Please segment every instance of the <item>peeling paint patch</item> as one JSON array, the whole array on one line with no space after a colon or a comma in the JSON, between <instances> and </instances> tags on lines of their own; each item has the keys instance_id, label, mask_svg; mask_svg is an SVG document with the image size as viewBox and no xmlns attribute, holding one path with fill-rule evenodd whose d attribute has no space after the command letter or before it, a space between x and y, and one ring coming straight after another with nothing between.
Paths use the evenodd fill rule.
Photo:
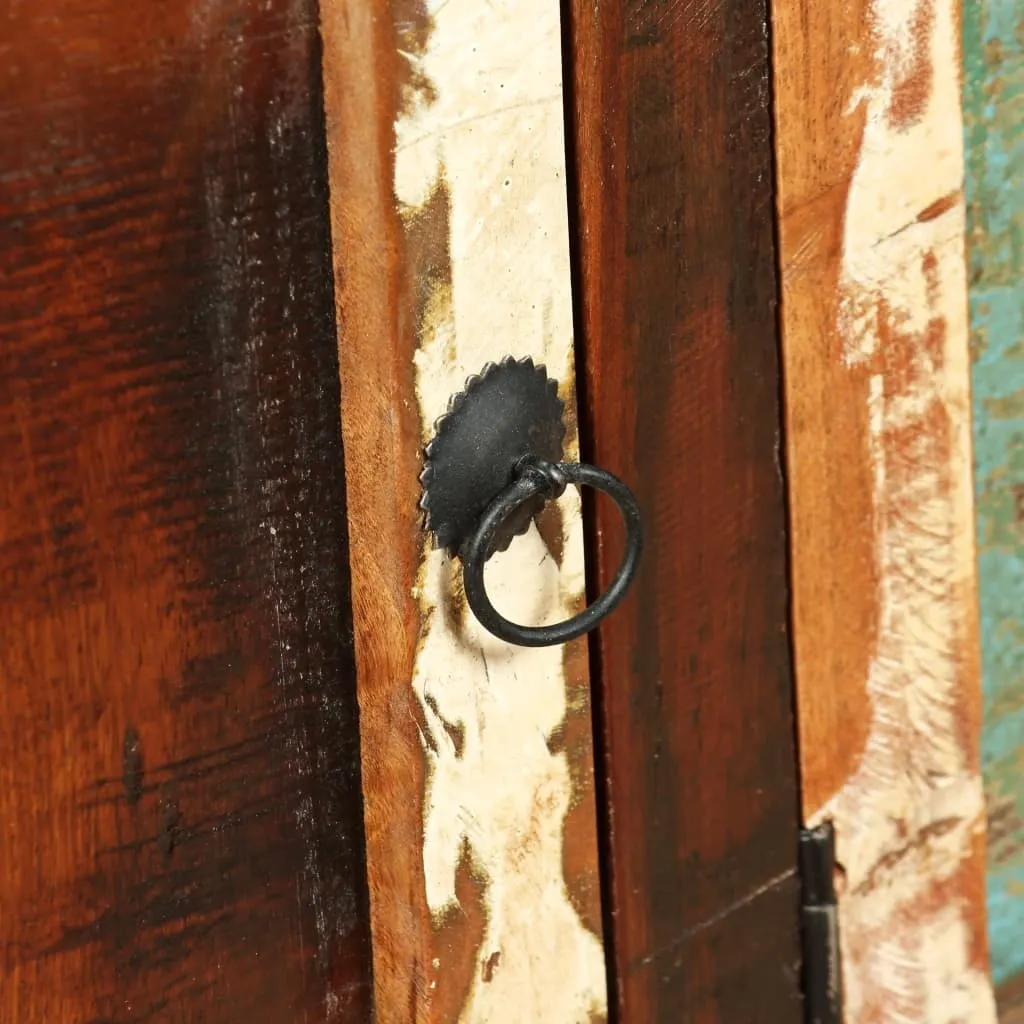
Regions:
<instances>
[{"instance_id":1,"label":"peeling paint patch","mask_svg":"<svg viewBox=\"0 0 1024 1024\"><path fill-rule=\"evenodd\" d=\"M833 818L847 883L841 902L847 1020L945 1023L995 1021L994 1006L972 908L948 897L954 882L975 867L984 818L971 697L976 645L969 377L964 259L964 220L956 7L951 0L874 0L869 11L875 53L873 77L857 92L850 113L863 119L863 132L845 209L839 287L840 356L852 373L868 375L868 458L871 467L878 625L865 685L870 701L870 729L858 767L813 819Z\"/></svg>"},{"instance_id":2,"label":"peeling paint patch","mask_svg":"<svg viewBox=\"0 0 1024 1024\"><path fill-rule=\"evenodd\" d=\"M543 0L479 4L466 0L436 0L426 6L431 32L416 51L401 54L419 88L407 90L396 127L394 186L408 245L416 246L416 394L425 443L451 395L488 362L530 355L564 384L563 398L572 402L572 327L558 6ZM458 885L460 865L466 865L476 881L484 930L460 1021L562 1023L597 1018L606 1012L605 967L600 938L585 926L570 897L563 868L566 819L575 794L568 752L556 741L569 712L565 652L558 648L526 649L507 646L480 629L460 599L458 568L440 551L424 550L416 592L425 625L411 682L421 707L420 733L427 772L424 812L423 864L428 910L439 934L462 908ZM557 542L549 547L536 526L488 564L487 583L496 607L519 622L552 622L573 613L584 592L584 573L579 494L571 490L560 501ZM432 988L449 968L441 956L434 962ZM426 247L417 229L430 219L433 247ZM445 259L423 262L428 248Z\"/></svg>"},{"instance_id":3,"label":"peeling paint patch","mask_svg":"<svg viewBox=\"0 0 1024 1024\"><path fill-rule=\"evenodd\" d=\"M1020 754L1024 743L1024 289L1020 286L1024 272L1024 22L1018 0L982 0L965 5L963 28L965 67L964 95L971 342L973 361L974 434L984 719L982 759L988 814L989 848L987 895L992 972L996 986L1018 989L1024 977L1024 765Z\"/></svg>"}]
</instances>

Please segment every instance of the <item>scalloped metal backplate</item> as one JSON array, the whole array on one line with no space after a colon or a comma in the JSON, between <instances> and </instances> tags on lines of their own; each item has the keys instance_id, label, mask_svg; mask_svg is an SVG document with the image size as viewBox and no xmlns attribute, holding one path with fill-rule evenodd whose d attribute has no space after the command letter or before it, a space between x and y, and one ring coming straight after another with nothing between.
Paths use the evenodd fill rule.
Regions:
<instances>
[{"instance_id":1,"label":"scalloped metal backplate","mask_svg":"<svg viewBox=\"0 0 1024 1024\"><path fill-rule=\"evenodd\" d=\"M454 556L495 497L512 482L517 462L529 453L553 462L561 461L566 430L563 418L564 404L558 395L557 381L549 378L544 367L527 358L518 361L509 357L497 364L488 364L479 375L469 377L463 390L450 398L448 410L435 424L435 434L425 450L425 466L420 478L423 490L420 505L425 514L425 528L433 535L435 547L444 547ZM540 495L508 518L493 550L504 551L515 536L525 532L546 500Z\"/></svg>"}]
</instances>

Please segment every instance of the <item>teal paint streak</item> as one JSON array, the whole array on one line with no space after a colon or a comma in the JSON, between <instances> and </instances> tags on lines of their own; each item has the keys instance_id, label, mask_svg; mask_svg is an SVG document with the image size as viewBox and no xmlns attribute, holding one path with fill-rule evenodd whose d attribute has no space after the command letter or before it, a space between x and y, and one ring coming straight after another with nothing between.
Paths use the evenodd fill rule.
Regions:
<instances>
[{"instance_id":1,"label":"teal paint streak","mask_svg":"<svg viewBox=\"0 0 1024 1024\"><path fill-rule=\"evenodd\" d=\"M965 0L963 33L965 74L964 90L971 333L973 365L974 432L984 706L982 761L989 815L988 916L993 978L997 986L1024 972L1024 0Z\"/></svg>"}]
</instances>

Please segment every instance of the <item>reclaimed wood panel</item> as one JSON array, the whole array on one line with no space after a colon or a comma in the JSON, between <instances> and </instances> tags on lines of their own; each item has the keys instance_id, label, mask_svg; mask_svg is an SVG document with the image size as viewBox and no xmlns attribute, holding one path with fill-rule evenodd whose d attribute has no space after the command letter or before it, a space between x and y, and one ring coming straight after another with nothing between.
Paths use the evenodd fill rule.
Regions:
<instances>
[{"instance_id":1,"label":"reclaimed wood panel","mask_svg":"<svg viewBox=\"0 0 1024 1024\"><path fill-rule=\"evenodd\" d=\"M958 6L954 0L868 0L846 5L776 0L773 5L774 78L789 494L792 535L793 623L804 815L811 824L831 818L836 827L844 987L847 1024L900 1020L937 1024L995 1019L986 961L984 910L984 810L978 755L980 716L965 263Z\"/></svg>"},{"instance_id":2,"label":"reclaimed wood panel","mask_svg":"<svg viewBox=\"0 0 1024 1024\"><path fill-rule=\"evenodd\" d=\"M484 633L466 609L458 564L430 546L420 528L418 504L422 450L450 397L489 361L530 355L559 379L570 417L575 418L573 352L558 4L547 0L433 0L421 3L323 0L322 18L344 437L346 453L377 1016L382 1021L552 1022L603 1019L605 1006L586 644L531 650L510 647ZM584 571L578 495L568 493L551 516L490 563L487 585L506 614L526 623L563 619L582 599Z\"/></svg>"},{"instance_id":3,"label":"reclaimed wood panel","mask_svg":"<svg viewBox=\"0 0 1024 1024\"><path fill-rule=\"evenodd\" d=\"M1024 290L1024 250L1019 243L1024 231L1024 39L1021 4L1007 0L977 0L965 6L963 23L965 155L978 554L984 712L982 742L982 766L988 812L987 898L992 971L1002 1020L1014 1005L1024 1017L1024 764L1020 759L1024 739Z\"/></svg>"},{"instance_id":4,"label":"reclaimed wood panel","mask_svg":"<svg viewBox=\"0 0 1024 1024\"><path fill-rule=\"evenodd\" d=\"M622 1021L795 1022L803 1019L799 987L796 754L787 630L787 541L780 453L781 420L771 168L768 49L765 4L744 0L629 3L572 4L571 49L584 378L584 457L634 482L647 530L644 561L630 597L596 634L610 869L610 959L615 975L614 1004ZM617 566L622 540L617 513L598 502L594 543L599 553L595 585L606 584Z\"/></svg>"},{"instance_id":5,"label":"reclaimed wood panel","mask_svg":"<svg viewBox=\"0 0 1024 1024\"><path fill-rule=\"evenodd\" d=\"M1000 983L996 991L998 1019L1000 1024L1024 1024L1024 975L1018 972ZM996 937L991 937L990 941L994 942Z\"/></svg>"},{"instance_id":6,"label":"reclaimed wood panel","mask_svg":"<svg viewBox=\"0 0 1024 1024\"><path fill-rule=\"evenodd\" d=\"M368 1020L370 1011L368 904L363 861L355 697L320 71L315 4L305 1L40 2L4 6L0 27L0 453L0 1019L21 1024L58 1022Z\"/></svg>"}]
</instances>

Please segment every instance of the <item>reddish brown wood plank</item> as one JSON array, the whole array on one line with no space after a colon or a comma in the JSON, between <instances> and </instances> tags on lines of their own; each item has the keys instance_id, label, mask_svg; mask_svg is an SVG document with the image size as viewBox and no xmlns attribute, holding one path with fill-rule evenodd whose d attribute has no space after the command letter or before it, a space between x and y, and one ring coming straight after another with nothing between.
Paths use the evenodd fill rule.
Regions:
<instances>
[{"instance_id":1,"label":"reddish brown wood plank","mask_svg":"<svg viewBox=\"0 0 1024 1024\"><path fill-rule=\"evenodd\" d=\"M960 14L956 0L872 0L846 5L774 0L773 23L788 460L792 524L793 612L804 813L810 822L833 820L841 869L840 909L847 1024L901 1019L937 1024L993 1021L995 1014L986 964L984 914L984 808L978 760L980 706L971 455L959 50Z\"/></svg>"},{"instance_id":2,"label":"reddish brown wood plank","mask_svg":"<svg viewBox=\"0 0 1024 1024\"><path fill-rule=\"evenodd\" d=\"M0 373L0 823L0 1020L14 1022L367 1020L369 1013L368 941L330 260L316 6L305 0L64 4L7 4L0 18Z\"/></svg>"},{"instance_id":3,"label":"reddish brown wood plank","mask_svg":"<svg viewBox=\"0 0 1024 1024\"><path fill-rule=\"evenodd\" d=\"M572 40L586 394L585 457L635 482L647 529L647 549L634 592L597 635L610 828L612 941L619 1013L623 1021L795 1022L800 1019L796 865L797 779L787 627L786 528L780 457L780 374L777 350L766 11L762 3L651 2L637 3L573 4ZM622 549L616 513L597 504L598 585L608 581Z\"/></svg>"}]
</instances>

